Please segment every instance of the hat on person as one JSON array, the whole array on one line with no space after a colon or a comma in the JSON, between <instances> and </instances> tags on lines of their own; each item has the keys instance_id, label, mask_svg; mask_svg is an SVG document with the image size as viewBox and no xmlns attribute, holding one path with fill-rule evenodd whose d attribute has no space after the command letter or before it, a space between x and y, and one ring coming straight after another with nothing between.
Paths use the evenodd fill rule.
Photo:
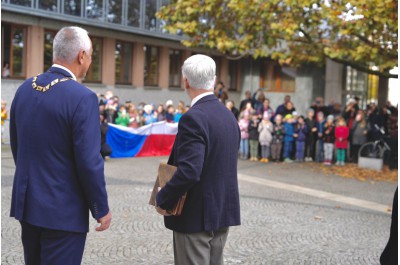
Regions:
<instances>
[{"instance_id":1,"label":"hat on person","mask_svg":"<svg viewBox=\"0 0 400 265\"><path fill-rule=\"evenodd\" d=\"M333 121L334 120L334 116L331 114L332 115L328 115L327 120L329 120Z\"/></svg>"},{"instance_id":2,"label":"hat on person","mask_svg":"<svg viewBox=\"0 0 400 265\"><path fill-rule=\"evenodd\" d=\"M284 119L287 120L287 119L291 119L293 116L290 114L286 114L288 115L285 115Z\"/></svg>"},{"instance_id":3,"label":"hat on person","mask_svg":"<svg viewBox=\"0 0 400 265\"><path fill-rule=\"evenodd\" d=\"M269 118L269 114L266 110L263 114L263 118L266 119L268 119Z\"/></svg>"},{"instance_id":4,"label":"hat on person","mask_svg":"<svg viewBox=\"0 0 400 265\"><path fill-rule=\"evenodd\" d=\"M167 106L174 105L172 100L167 100L166 105Z\"/></svg>"},{"instance_id":5,"label":"hat on person","mask_svg":"<svg viewBox=\"0 0 400 265\"><path fill-rule=\"evenodd\" d=\"M352 103L356 103L356 100L354 98L350 98L347 102L346 106L347 105L352 104Z\"/></svg>"},{"instance_id":6,"label":"hat on person","mask_svg":"<svg viewBox=\"0 0 400 265\"><path fill-rule=\"evenodd\" d=\"M292 114L294 116L299 116L298 112L297 111L293 111Z\"/></svg>"}]
</instances>

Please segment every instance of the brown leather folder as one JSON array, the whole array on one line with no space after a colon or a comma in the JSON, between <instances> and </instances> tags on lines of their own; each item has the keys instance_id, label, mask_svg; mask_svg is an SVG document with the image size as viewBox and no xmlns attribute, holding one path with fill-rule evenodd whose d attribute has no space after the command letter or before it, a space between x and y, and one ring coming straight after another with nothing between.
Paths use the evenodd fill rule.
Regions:
<instances>
[{"instance_id":1,"label":"brown leather folder","mask_svg":"<svg viewBox=\"0 0 400 265\"><path fill-rule=\"evenodd\" d=\"M155 206L156 204L156 196L158 192L158 187L159 187L163 188L168 181L172 178L174 174L177 169L177 167L164 163L160 163L158 170L158 173L153 189L149 202L149 204ZM172 215L179 216L181 213L183 208L187 193L185 193L179 200L176 205L172 210L167 211L168 213Z\"/></svg>"}]
</instances>

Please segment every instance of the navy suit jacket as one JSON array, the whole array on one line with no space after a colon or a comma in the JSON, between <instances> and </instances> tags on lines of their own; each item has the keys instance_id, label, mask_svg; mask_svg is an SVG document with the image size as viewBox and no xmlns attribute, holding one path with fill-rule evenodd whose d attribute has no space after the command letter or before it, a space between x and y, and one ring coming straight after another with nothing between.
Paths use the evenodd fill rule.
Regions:
<instances>
[{"instance_id":1,"label":"navy suit jacket","mask_svg":"<svg viewBox=\"0 0 400 265\"><path fill-rule=\"evenodd\" d=\"M240 212L237 170L238 151L240 140L240 131L237 121L232 113L222 104L218 100L214 94L202 98L187 112L183 115L179 122L178 131L170 158L168 163L177 166L177 170L173 177L157 195L157 205L164 209L172 209L180 197L187 191L187 198L181 215L164 217L165 225L168 229L183 233L195 233L205 231L211 231L230 226L240 225Z\"/></svg>"},{"instance_id":2,"label":"navy suit jacket","mask_svg":"<svg viewBox=\"0 0 400 265\"><path fill-rule=\"evenodd\" d=\"M10 132L11 146L16 168L13 186L11 208L11 216L33 225L50 229L78 232L87 232L89 221L89 208L95 220L104 216L109 212L104 174L104 162L100 154L100 129L98 102L97 96L86 87L73 80L66 81L55 85L45 92L38 91L32 88L32 78L25 81L18 89L13 100L10 113ZM52 66L49 71L39 76L36 83L43 86L58 78L71 77L68 72Z\"/></svg>"}]
</instances>

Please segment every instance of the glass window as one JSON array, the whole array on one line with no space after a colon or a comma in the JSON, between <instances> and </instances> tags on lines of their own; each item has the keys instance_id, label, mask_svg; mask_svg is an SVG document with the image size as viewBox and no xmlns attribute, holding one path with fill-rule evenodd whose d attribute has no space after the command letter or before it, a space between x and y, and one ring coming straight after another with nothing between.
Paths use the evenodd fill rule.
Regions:
<instances>
[{"instance_id":1,"label":"glass window","mask_svg":"<svg viewBox=\"0 0 400 265\"><path fill-rule=\"evenodd\" d=\"M145 59L144 80L144 84L147 86L157 86L158 84L158 64L159 48L157 47L147 45L145 46L144 47L145 55Z\"/></svg>"},{"instance_id":2,"label":"glass window","mask_svg":"<svg viewBox=\"0 0 400 265\"><path fill-rule=\"evenodd\" d=\"M128 0L128 26L139 27L140 27L140 5L141 1L133 0Z\"/></svg>"},{"instance_id":3,"label":"glass window","mask_svg":"<svg viewBox=\"0 0 400 265\"><path fill-rule=\"evenodd\" d=\"M107 21L111 23L121 24L122 18L122 0L108 0L108 4Z\"/></svg>"},{"instance_id":4,"label":"glass window","mask_svg":"<svg viewBox=\"0 0 400 265\"><path fill-rule=\"evenodd\" d=\"M78 16L82 15L81 14L81 0L65 0L64 3L64 14Z\"/></svg>"},{"instance_id":5,"label":"glass window","mask_svg":"<svg viewBox=\"0 0 400 265\"><path fill-rule=\"evenodd\" d=\"M16 25L4 23L2 23L2 61L3 69L2 75L6 77L21 78L25 78L26 74L26 27L20 25Z\"/></svg>"},{"instance_id":6,"label":"glass window","mask_svg":"<svg viewBox=\"0 0 400 265\"><path fill-rule=\"evenodd\" d=\"M103 0L86 0L86 17L92 19L103 20Z\"/></svg>"},{"instance_id":7,"label":"glass window","mask_svg":"<svg viewBox=\"0 0 400 265\"><path fill-rule=\"evenodd\" d=\"M163 20L158 19L158 30L164 33L168 33L167 32L164 28L166 26L166 22ZM166 6L170 4L170 0L162 0L161 2L161 6Z\"/></svg>"},{"instance_id":8,"label":"glass window","mask_svg":"<svg viewBox=\"0 0 400 265\"><path fill-rule=\"evenodd\" d=\"M102 38L93 37L91 38L93 47L92 60L91 66L89 68L86 76L84 81L89 82L101 82L101 73L102 53Z\"/></svg>"},{"instance_id":9,"label":"glass window","mask_svg":"<svg viewBox=\"0 0 400 265\"><path fill-rule=\"evenodd\" d=\"M39 5L39 9L45 10L48 11L56 12L58 11L58 7L57 0L42 0L38 1Z\"/></svg>"},{"instance_id":10,"label":"glass window","mask_svg":"<svg viewBox=\"0 0 400 265\"><path fill-rule=\"evenodd\" d=\"M183 54L181 50L174 50L170 49L169 52L170 65L169 66L169 86L172 87L180 87L181 85L181 81L182 77L181 73L181 69L183 58Z\"/></svg>"},{"instance_id":11,"label":"glass window","mask_svg":"<svg viewBox=\"0 0 400 265\"><path fill-rule=\"evenodd\" d=\"M262 65L260 82L260 86L268 91L285 92L295 92L295 85L296 69L287 67L281 67L277 62L270 60L266 60Z\"/></svg>"},{"instance_id":12,"label":"glass window","mask_svg":"<svg viewBox=\"0 0 400 265\"><path fill-rule=\"evenodd\" d=\"M32 0L10 0L10 4L13 4L18 5L31 7L32 5Z\"/></svg>"},{"instance_id":13,"label":"glass window","mask_svg":"<svg viewBox=\"0 0 400 265\"><path fill-rule=\"evenodd\" d=\"M238 62L237 60L235 61L229 61L228 81L229 89L230 90L235 91L237 90L238 72Z\"/></svg>"},{"instance_id":14,"label":"glass window","mask_svg":"<svg viewBox=\"0 0 400 265\"><path fill-rule=\"evenodd\" d=\"M116 83L124 83L126 84L131 83L132 78L132 63L133 47L132 43L126 42L118 41L116 42L115 55L115 75Z\"/></svg>"},{"instance_id":15,"label":"glass window","mask_svg":"<svg viewBox=\"0 0 400 265\"><path fill-rule=\"evenodd\" d=\"M146 0L145 19L145 29L152 31L156 30L156 17L155 15L157 11L157 0Z\"/></svg>"},{"instance_id":16,"label":"glass window","mask_svg":"<svg viewBox=\"0 0 400 265\"><path fill-rule=\"evenodd\" d=\"M52 55L53 49L53 41L56 33L55 31L45 30L44 39L44 71L46 71L50 68L52 64L53 54Z\"/></svg>"}]
</instances>

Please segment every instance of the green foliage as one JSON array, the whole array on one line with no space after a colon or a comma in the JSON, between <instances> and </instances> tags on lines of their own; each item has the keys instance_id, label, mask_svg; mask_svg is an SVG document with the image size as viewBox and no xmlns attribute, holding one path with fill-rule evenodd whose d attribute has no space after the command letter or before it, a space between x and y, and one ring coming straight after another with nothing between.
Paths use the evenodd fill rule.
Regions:
<instances>
[{"instance_id":1,"label":"green foliage","mask_svg":"<svg viewBox=\"0 0 400 265\"><path fill-rule=\"evenodd\" d=\"M182 43L189 47L203 47L217 50L231 57L250 55L255 58L262 57L270 57L295 67L307 62L322 64L329 58L335 61L348 64L359 70L384 76L390 76L387 71L397 65L398 35L397 0L367 0L363 1L355 0L272 0L268 1L258 0L177 0L160 10L157 16L167 22L166 30L175 35L179 30L189 37ZM376 71L371 70L372 64L380 69Z\"/></svg>"}]
</instances>

